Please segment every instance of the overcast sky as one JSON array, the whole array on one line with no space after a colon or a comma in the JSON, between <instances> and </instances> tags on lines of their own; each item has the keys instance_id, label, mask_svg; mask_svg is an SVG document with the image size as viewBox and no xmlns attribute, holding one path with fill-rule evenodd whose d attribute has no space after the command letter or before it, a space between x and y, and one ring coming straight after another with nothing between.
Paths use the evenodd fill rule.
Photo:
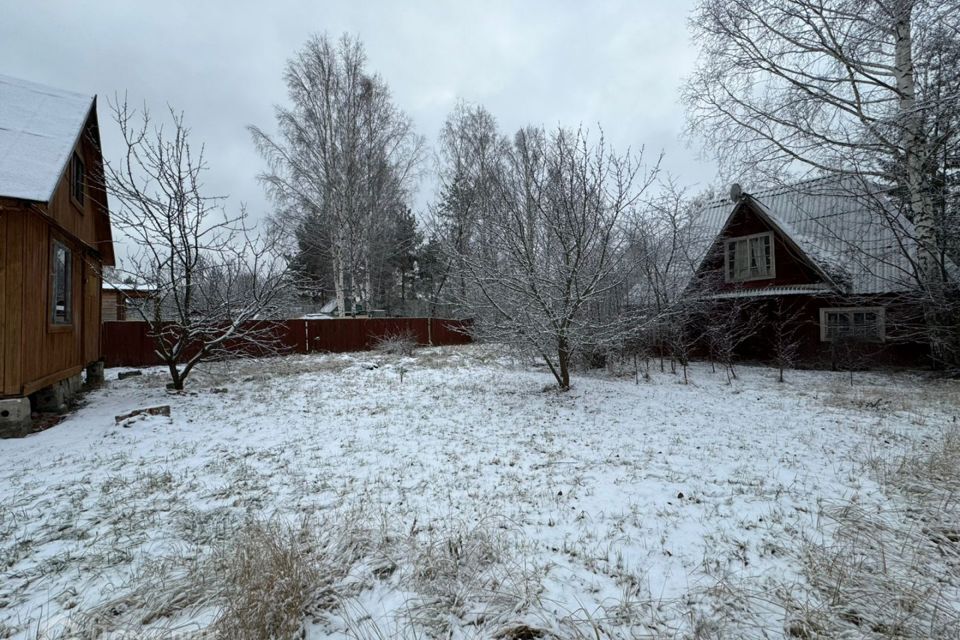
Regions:
<instances>
[{"instance_id":1,"label":"overcast sky","mask_svg":"<svg viewBox=\"0 0 960 640\"><path fill-rule=\"evenodd\" d=\"M693 1L630 0L602 2L543 1L487 2L398 1L394 2L192 1L135 2L130 0L0 0L0 73L98 96L102 138L108 159L118 151L116 129L110 120L107 101L118 93L158 111L168 103L185 112L195 142L205 141L210 170L206 180L212 194L230 195L232 203L245 202L257 218L270 210L256 177L263 165L245 128L251 123L273 131L273 105L287 102L282 73L287 59L314 33L355 33L366 46L370 69L384 76L399 106L412 117L419 133L433 146L443 121L459 97L488 107L506 133L529 123L601 126L617 148L646 146L649 151L665 150L665 166L687 184L702 186L714 180L714 167L680 139L684 121L678 98L679 80L691 70L696 55L685 25ZM425 179L415 204L418 209L433 198L434 183Z\"/></svg>"}]
</instances>

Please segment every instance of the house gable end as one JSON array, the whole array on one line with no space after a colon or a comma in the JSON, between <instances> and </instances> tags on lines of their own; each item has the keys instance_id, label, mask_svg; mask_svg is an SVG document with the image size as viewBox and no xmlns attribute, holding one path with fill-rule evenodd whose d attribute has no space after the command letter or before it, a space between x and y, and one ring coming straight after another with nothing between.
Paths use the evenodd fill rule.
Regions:
<instances>
[{"instance_id":1,"label":"house gable end","mask_svg":"<svg viewBox=\"0 0 960 640\"><path fill-rule=\"evenodd\" d=\"M826 288L835 288L835 284L759 206L747 197L736 204L697 269L691 286L718 294L732 291L759 290L775 287L806 286L818 286ZM727 242L732 239L758 237L770 233L772 238L770 276L731 282L727 276L726 249Z\"/></svg>"},{"instance_id":2,"label":"house gable end","mask_svg":"<svg viewBox=\"0 0 960 640\"><path fill-rule=\"evenodd\" d=\"M98 254L104 265L112 266L115 262L107 199L103 183L103 163L95 101L83 125L78 131L74 143L69 152L48 200L41 202L23 201L29 210L46 217L59 230ZM84 166L84 194L81 201L74 197L72 191L73 169L73 157L78 157Z\"/></svg>"}]
</instances>

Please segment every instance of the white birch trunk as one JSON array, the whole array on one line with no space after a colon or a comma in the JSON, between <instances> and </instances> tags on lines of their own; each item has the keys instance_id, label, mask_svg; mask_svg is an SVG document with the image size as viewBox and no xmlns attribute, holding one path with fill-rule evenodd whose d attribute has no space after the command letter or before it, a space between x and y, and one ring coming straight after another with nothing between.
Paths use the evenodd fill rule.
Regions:
<instances>
[{"instance_id":1,"label":"white birch trunk","mask_svg":"<svg viewBox=\"0 0 960 640\"><path fill-rule=\"evenodd\" d=\"M344 261L343 250L342 231L338 229L336 238L334 243L332 264L333 268L335 292L337 305L337 315L341 318L345 316L346 306L345 308L344 271Z\"/></svg>"},{"instance_id":2,"label":"white birch trunk","mask_svg":"<svg viewBox=\"0 0 960 640\"><path fill-rule=\"evenodd\" d=\"M907 175L906 180L910 201L910 207L918 243L918 264L922 272L920 276L923 282L929 286L939 280L939 271L936 258L933 252L936 245L934 213L929 191L929 181L924 170L924 152L920 116L917 111L913 56L912 22L910 0L904 0L901 5L900 17L896 25L895 74L899 99L898 109L902 130L901 137Z\"/></svg>"}]
</instances>

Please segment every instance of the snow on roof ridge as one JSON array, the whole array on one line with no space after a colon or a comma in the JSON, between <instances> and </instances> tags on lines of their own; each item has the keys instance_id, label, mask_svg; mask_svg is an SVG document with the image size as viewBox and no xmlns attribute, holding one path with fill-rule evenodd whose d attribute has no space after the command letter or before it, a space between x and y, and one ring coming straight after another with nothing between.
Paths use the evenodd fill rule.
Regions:
<instances>
[{"instance_id":1,"label":"snow on roof ridge","mask_svg":"<svg viewBox=\"0 0 960 640\"><path fill-rule=\"evenodd\" d=\"M48 85L6 75L0 73L0 84L6 84L26 89L38 93L44 93L53 97L64 97L93 100L95 94L89 94L62 89Z\"/></svg>"},{"instance_id":2,"label":"snow on roof ridge","mask_svg":"<svg viewBox=\"0 0 960 640\"><path fill-rule=\"evenodd\" d=\"M745 191L744 195L757 199L764 197L773 197L793 193L799 193L803 195L837 195L828 191L803 191L802 187L817 183L844 182L854 177L849 175L830 175L804 179L780 185L768 187L756 192ZM727 196L710 201L704 205L704 209L720 207L727 207L733 204ZM849 191L844 188L844 192Z\"/></svg>"},{"instance_id":3,"label":"snow on roof ridge","mask_svg":"<svg viewBox=\"0 0 960 640\"><path fill-rule=\"evenodd\" d=\"M909 256L884 250L904 239L909 247L911 233L909 220L897 218L897 224L892 224L886 217L873 215L867 201L886 194L890 190L873 182L866 183L853 176L834 176L814 178L762 191L740 201L721 200L704 206L696 223L705 232L712 233L712 237L703 239L696 248L700 264L730 218L742 203L748 203L769 219L770 223L795 244L825 278L843 286L850 293L887 293L903 290L910 286L903 274L910 274L911 264ZM885 197L875 202L881 206L890 206Z\"/></svg>"},{"instance_id":4,"label":"snow on roof ridge","mask_svg":"<svg viewBox=\"0 0 960 640\"><path fill-rule=\"evenodd\" d=\"M91 111L95 104L95 96L60 89L0 74L0 196L45 203L50 200Z\"/></svg>"}]
</instances>

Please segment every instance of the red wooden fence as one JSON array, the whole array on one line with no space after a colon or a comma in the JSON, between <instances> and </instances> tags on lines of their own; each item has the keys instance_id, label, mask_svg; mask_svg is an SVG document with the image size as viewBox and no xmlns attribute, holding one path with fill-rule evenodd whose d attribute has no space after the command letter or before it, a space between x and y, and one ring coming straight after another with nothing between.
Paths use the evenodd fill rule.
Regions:
<instances>
[{"instance_id":1,"label":"red wooden fence","mask_svg":"<svg viewBox=\"0 0 960 640\"><path fill-rule=\"evenodd\" d=\"M469 321L431 318L348 318L350 319L286 320L268 324L269 330L275 339L275 348L284 353L345 352L366 350L375 346L382 337L408 332L415 336L419 345L452 345L469 343ZM149 366L161 364L154 352L154 344L147 322L116 321L102 323L102 352L107 366ZM235 347L238 352L250 352L248 347L240 345Z\"/></svg>"}]
</instances>

